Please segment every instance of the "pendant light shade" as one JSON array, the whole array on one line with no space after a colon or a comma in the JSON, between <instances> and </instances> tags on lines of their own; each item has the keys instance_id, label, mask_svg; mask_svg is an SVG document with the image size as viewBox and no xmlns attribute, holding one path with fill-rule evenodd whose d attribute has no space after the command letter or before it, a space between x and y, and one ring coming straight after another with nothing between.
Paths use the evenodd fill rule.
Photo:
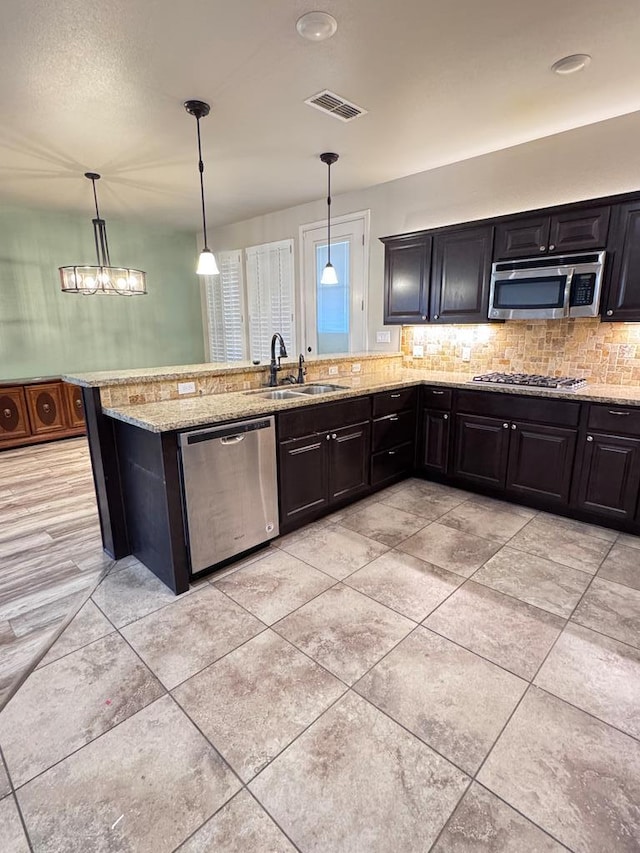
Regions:
<instances>
[{"instance_id":1,"label":"pendant light shade","mask_svg":"<svg viewBox=\"0 0 640 853\"><path fill-rule=\"evenodd\" d=\"M141 270L111 266L105 220L100 219L95 182L100 179L100 174L88 172L84 175L92 182L96 214L93 220L94 236L97 259L97 265L83 265L65 266L59 268L62 292L84 295L102 294L131 296L146 294L146 274Z\"/></svg>"},{"instance_id":2,"label":"pendant light shade","mask_svg":"<svg viewBox=\"0 0 640 853\"><path fill-rule=\"evenodd\" d=\"M336 285L339 283L336 271L334 267L331 263L331 238L330 234L331 220L331 166L340 158L337 153L326 152L320 155L320 160L327 165L327 232L327 263L324 268L321 278L321 284L326 285Z\"/></svg>"},{"instance_id":3,"label":"pendant light shade","mask_svg":"<svg viewBox=\"0 0 640 853\"><path fill-rule=\"evenodd\" d=\"M197 100L189 100L184 103L186 111L195 117L197 124L198 166L200 178L201 207L202 213L204 247L199 257L196 271L197 275L219 275L219 270L215 258L208 246L206 215L203 175L204 171L204 164L202 158L200 127L200 119L207 116L210 111L210 106L205 102Z\"/></svg>"}]
</instances>

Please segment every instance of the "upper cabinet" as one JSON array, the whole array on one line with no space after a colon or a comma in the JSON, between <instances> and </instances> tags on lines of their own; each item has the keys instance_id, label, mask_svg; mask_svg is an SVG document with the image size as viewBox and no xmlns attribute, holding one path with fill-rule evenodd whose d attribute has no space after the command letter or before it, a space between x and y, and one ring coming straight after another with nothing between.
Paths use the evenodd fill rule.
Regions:
<instances>
[{"instance_id":1,"label":"upper cabinet","mask_svg":"<svg viewBox=\"0 0 640 853\"><path fill-rule=\"evenodd\" d=\"M384 320L386 324L416 324L428 322L445 323L487 323L493 229L490 225L440 231L433 236L426 234L384 239L385 247L385 309Z\"/></svg>"},{"instance_id":2,"label":"upper cabinet","mask_svg":"<svg viewBox=\"0 0 640 853\"><path fill-rule=\"evenodd\" d=\"M440 323L487 323L493 230L492 226L480 226L439 233L434 237L430 297L430 321Z\"/></svg>"},{"instance_id":3,"label":"upper cabinet","mask_svg":"<svg viewBox=\"0 0 640 853\"><path fill-rule=\"evenodd\" d=\"M500 223L496 227L494 260L532 257L549 253L565 253L606 248L611 208L606 206L587 209L579 209L550 214L543 213L530 217L517 217L512 220Z\"/></svg>"},{"instance_id":4,"label":"upper cabinet","mask_svg":"<svg viewBox=\"0 0 640 853\"><path fill-rule=\"evenodd\" d=\"M428 293L432 246L432 236L424 234L419 234L408 237L384 238L385 248L385 289L384 320L385 324L413 324L425 322L428 318Z\"/></svg>"},{"instance_id":5,"label":"upper cabinet","mask_svg":"<svg viewBox=\"0 0 640 853\"><path fill-rule=\"evenodd\" d=\"M609 283L603 306L602 319L609 321L640 322L640 200L619 205L615 208L612 226L612 237L610 244L608 279Z\"/></svg>"}]
</instances>

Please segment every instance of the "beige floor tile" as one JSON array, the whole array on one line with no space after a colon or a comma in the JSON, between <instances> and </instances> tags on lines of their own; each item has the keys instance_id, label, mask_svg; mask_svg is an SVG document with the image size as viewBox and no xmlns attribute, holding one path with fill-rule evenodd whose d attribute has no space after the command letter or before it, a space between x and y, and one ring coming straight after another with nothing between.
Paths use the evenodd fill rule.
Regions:
<instances>
[{"instance_id":1,"label":"beige floor tile","mask_svg":"<svg viewBox=\"0 0 640 853\"><path fill-rule=\"evenodd\" d=\"M387 546L338 525L333 525L314 530L310 535L282 547L285 551L338 580L342 579L388 550Z\"/></svg>"},{"instance_id":2,"label":"beige floor tile","mask_svg":"<svg viewBox=\"0 0 640 853\"><path fill-rule=\"evenodd\" d=\"M571 849L577 851L611 853L637 853L640 834L640 743L560 700L532 687L516 711L479 774L478 780L519 811Z\"/></svg>"},{"instance_id":3,"label":"beige floor tile","mask_svg":"<svg viewBox=\"0 0 640 853\"><path fill-rule=\"evenodd\" d=\"M23 787L17 794L34 847L40 853L86 853L90 851L134 851L138 853L170 853L239 790L241 784L210 745L170 697L166 695Z\"/></svg>"},{"instance_id":4,"label":"beige floor tile","mask_svg":"<svg viewBox=\"0 0 640 853\"><path fill-rule=\"evenodd\" d=\"M509 541L532 517L527 514L521 514L501 507L484 504L473 499L466 501L447 513L439 519L438 523L469 534L486 538L505 543Z\"/></svg>"},{"instance_id":5,"label":"beige floor tile","mask_svg":"<svg viewBox=\"0 0 640 853\"><path fill-rule=\"evenodd\" d=\"M346 514L341 523L345 527L389 546L393 546L415 533L427 524L427 520L413 514L379 502L375 502L363 507L358 508Z\"/></svg>"},{"instance_id":6,"label":"beige floor tile","mask_svg":"<svg viewBox=\"0 0 640 853\"><path fill-rule=\"evenodd\" d=\"M527 686L526 682L472 653L424 628L419 628L400 644L355 685L355 690L458 766L471 774L475 773L492 746Z\"/></svg>"},{"instance_id":7,"label":"beige floor tile","mask_svg":"<svg viewBox=\"0 0 640 853\"><path fill-rule=\"evenodd\" d=\"M640 536L629 534L619 534L618 539L616 540L618 544L631 548L640 549Z\"/></svg>"},{"instance_id":8,"label":"beige floor tile","mask_svg":"<svg viewBox=\"0 0 640 853\"><path fill-rule=\"evenodd\" d=\"M443 525L438 522L430 525L408 539L399 544L398 549L465 577L470 576L502 547L501 543L468 534Z\"/></svg>"},{"instance_id":9,"label":"beige floor tile","mask_svg":"<svg viewBox=\"0 0 640 853\"><path fill-rule=\"evenodd\" d=\"M538 516L529 522L509 543L510 547L551 560L556 562L594 575L610 550L612 540L593 535L581 530L576 530L550 516Z\"/></svg>"},{"instance_id":10,"label":"beige floor tile","mask_svg":"<svg viewBox=\"0 0 640 853\"><path fill-rule=\"evenodd\" d=\"M308 853L388 853L393 850L414 853L428 850L468 784L468 778L449 763L359 697L350 693L328 711L250 784L250 789L298 847Z\"/></svg>"},{"instance_id":11,"label":"beige floor tile","mask_svg":"<svg viewBox=\"0 0 640 853\"><path fill-rule=\"evenodd\" d=\"M0 754L0 799L6 796L11 790L11 785L9 780L4 762Z\"/></svg>"},{"instance_id":12,"label":"beige floor tile","mask_svg":"<svg viewBox=\"0 0 640 853\"><path fill-rule=\"evenodd\" d=\"M383 497L382 503L417 515L427 520L435 520L469 498L469 494L447 487L413 480L405 484L401 484L396 490L391 491Z\"/></svg>"},{"instance_id":13,"label":"beige floor tile","mask_svg":"<svg viewBox=\"0 0 640 853\"><path fill-rule=\"evenodd\" d=\"M515 550L507 546L489 560L474 576L473 580L506 594L565 618L569 617L590 581L590 576L586 573L538 556Z\"/></svg>"},{"instance_id":14,"label":"beige floor tile","mask_svg":"<svg viewBox=\"0 0 640 853\"><path fill-rule=\"evenodd\" d=\"M466 793L433 849L433 853L561 853L566 849L513 809L475 782Z\"/></svg>"},{"instance_id":15,"label":"beige floor tile","mask_svg":"<svg viewBox=\"0 0 640 853\"><path fill-rule=\"evenodd\" d=\"M349 684L355 681L415 627L413 622L344 585L340 584L328 590L274 626L276 631L335 675Z\"/></svg>"},{"instance_id":16,"label":"beige floor tile","mask_svg":"<svg viewBox=\"0 0 640 853\"><path fill-rule=\"evenodd\" d=\"M267 624L272 624L331 586L335 581L326 574L315 569L284 551L273 549L272 553L215 583L215 586Z\"/></svg>"},{"instance_id":17,"label":"beige floor tile","mask_svg":"<svg viewBox=\"0 0 640 853\"><path fill-rule=\"evenodd\" d=\"M640 647L640 591L596 577L572 617L575 622L623 642Z\"/></svg>"},{"instance_id":18,"label":"beige floor tile","mask_svg":"<svg viewBox=\"0 0 640 853\"><path fill-rule=\"evenodd\" d=\"M640 590L640 553L638 549L621 544L616 542L598 571L597 576L612 581Z\"/></svg>"},{"instance_id":19,"label":"beige floor tile","mask_svg":"<svg viewBox=\"0 0 640 853\"><path fill-rule=\"evenodd\" d=\"M557 616L495 591L469 580L423 622L427 627L528 680L532 679L565 624L564 620Z\"/></svg>"},{"instance_id":20,"label":"beige floor tile","mask_svg":"<svg viewBox=\"0 0 640 853\"><path fill-rule=\"evenodd\" d=\"M640 696L640 650L604 636L578 625L569 624L546 660L535 680L536 685L635 737L640 739L640 718L638 701Z\"/></svg>"},{"instance_id":21,"label":"beige floor tile","mask_svg":"<svg viewBox=\"0 0 640 853\"><path fill-rule=\"evenodd\" d=\"M157 699L164 692L162 687L122 638L114 634L97 641L33 673L0 715L0 741L14 783L17 787Z\"/></svg>"},{"instance_id":22,"label":"beige floor tile","mask_svg":"<svg viewBox=\"0 0 640 853\"><path fill-rule=\"evenodd\" d=\"M402 552L395 550L384 554L349 577L344 583L415 621L421 621L463 582L462 577Z\"/></svg>"},{"instance_id":23,"label":"beige floor tile","mask_svg":"<svg viewBox=\"0 0 640 853\"><path fill-rule=\"evenodd\" d=\"M243 789L198 831L180 847L178 853L246 853L295 853L296 849L251 795Z\"/></svg>"},{"instance_id":24,"label":"beige floor tile","mask_svg":"<svg viewBox=\"0 0 640 853\"><path fill-rule=\"evenodd\" d=\"M175 603L185 596L191 594L191 589L181 596L177 596L144 565L136 560L124 568L116 566L101 583L92 595L92 599L115 626L119 628L167 605Z\"/></svg>"},{"instance_id":25,"label":"beige floor tile","mask_svg":"<svg viewBox=\"0 0 640 853\"><path fill-rule=\"evenodd\" d=\"M184 597L173 606L156 611L122 629L122 634L167 688L171 689L262 631L265 626L258 620L224 594L206 582L191 594Z\"/></svg>"},{"instance_id":26,"label":"beige floor tile","mask_svg":"<svg viewBox=\"0 0 640 853\"><path fill-rule=\"evenodd\" d=\"M245 782L252 778L346 690L343 684L272 631L266 631L176 688L174 695L188 715Z\"/></svg>"},{"instance_id":27,"label":"beige floor tile","mask_svg":"<svg viewBox=\"0 0 640 853\"><path fill-rule=\"evenodd\" d=\"M0 843L4 853L30 853L30 848L24 832L15 801L13 796L8 796L0 801Z\"/></svg>"},{"instance_id":28,"label":"beige floor tile","mask_svg":"<svg viewBox=\"0 0 640 853\"><path fill-rule=\"evenodd\" d=\"M599 525L582 522L571 518L544 512L540 512L538 516L541 521L545 521L583 535L594 536L612 543L617 540L619 534L616 530Z\"/></svg>"},{"instance_id":29,"label":"beige floor tile","mask_svg":"<svg viewBox=\"0 0 640 853\"><path fill-rule=\"evenodd\" d=\"M65 630L42 660L39 665L39 668L70 653L114 631L113 626L91 600L88 600L79 611Z\"/></svg>"}]
</instances>

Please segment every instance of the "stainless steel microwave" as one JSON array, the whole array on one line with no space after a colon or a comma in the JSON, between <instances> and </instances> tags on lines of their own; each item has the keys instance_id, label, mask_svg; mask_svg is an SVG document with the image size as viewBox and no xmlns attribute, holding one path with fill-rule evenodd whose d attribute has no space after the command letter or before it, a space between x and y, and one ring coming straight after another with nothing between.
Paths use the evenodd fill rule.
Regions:
<instances>
[{"instance_id":1,"label":"stainless steel microwave","mask_svg":"<svg viewBox=\"0 0 640 853\"><path fill-rule=\"evenodd\" d=\"M598 316L605 256L603 251L601 252L497 262L493 264L490 290L489 319L555 319Z\"/></svg>"}]
</instances>

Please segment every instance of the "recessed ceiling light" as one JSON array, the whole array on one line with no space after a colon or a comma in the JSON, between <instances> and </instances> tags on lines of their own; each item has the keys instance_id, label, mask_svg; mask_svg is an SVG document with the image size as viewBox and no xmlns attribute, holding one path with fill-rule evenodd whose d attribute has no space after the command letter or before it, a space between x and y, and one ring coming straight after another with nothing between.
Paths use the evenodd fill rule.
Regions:
<instances>
[{"instance_id":1,"label":"recessed ceiling light","mask_svg":"<svg viewBox=\"0 0 640 853\"><path fill-rule=\"evenodd\" d=\"M558 60L551 66L551 70L560 75L566 75L575 73L584 69L591 62L591 56L587 54L574 54L562 58Z\"/></svg>"},{"instance_id":2,"label":"recessed ceiling light","mask_svg":"<svg viewBox=\"0 0 640 853\"><path fill-rule=\"evenodd\" d=\"M338 25L336 19L326 12L314 11L305 14L298 19L296 23L296 29L299 35L310 41L319 42L327 39L333 36L337 30Z\"/></svg>"}]
</instances>

